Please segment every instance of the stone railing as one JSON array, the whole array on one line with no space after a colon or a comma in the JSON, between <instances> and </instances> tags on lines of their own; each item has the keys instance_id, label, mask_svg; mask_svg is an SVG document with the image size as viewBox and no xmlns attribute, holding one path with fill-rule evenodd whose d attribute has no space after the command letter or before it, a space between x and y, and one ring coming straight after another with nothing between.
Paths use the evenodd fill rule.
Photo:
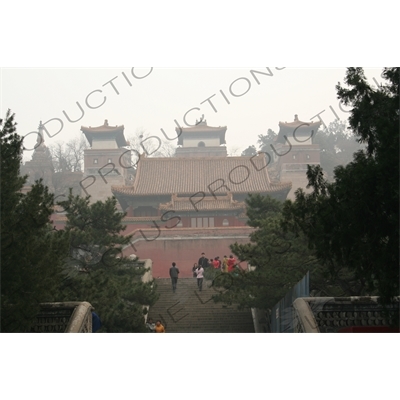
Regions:
<instances>
[{"instance_id":1,"label":"stone railing","mask_svg":"<svg viewBox=\"0 0 400 400\"><path fill-rule=\"evenodd\" d=\"M152 272L152 260L150 259L147 259L143 260L139 260L143 262L144 262L144 268L148 269L148 270L142 277L142 282L146 283L147 282L151 281L153 279Z\"/></svg>"},{"instance_id":2,"label":"stone railing","mask_svg":"<svg viewBox=\"0 0 400 400\"><path fill-rule=\"evenodd\" d=\"M139 260L143 262L144 262L144 267L149 270L142 276L142 282L146 283L151 281L153 280L152 271L152 260L150 259L146 259L144 260ZM147 305L143 305L145 306L142 306L142 310L147 309L147 312L150 308L151 307ZM145 323L147 323L148 313L146 313L144 319L145 317Z\"/></svg>"},{"instance_id":3,"label":"stone railing","mask_svg":"<svg viewBox=\"0 0 400 400\"><path fill-rule=\"evenodd\" d=\"M92 312L94 309L90 303L86 302L57 302L53 303L42 303L40 306L40 311L36 318L36 322L30 332L37 333L92 333ZM148 282L152 280L152 262L149 258L145 260L139 260L137 261L149 270L140 278L144 282ZM143 308L149 309L149 306L143 306Z\"/></svg>"},{"instance_id":4,"label":"stone railing","mask_svg":"<svg viewBox=\"0 0 400 400\"><path fill-rule=\"evenodd\" d=\"M62 303L43 303L40 305L41 309L37 317L36 323L32 329L32 332L41 333L92 333L92 312L93 308L89 302L64 302Z\"/></svg>"},{"instance_id":5,"label":"stone railing","mask_svg":"<svg viewBox=\"0 0 400 400\"><path fill-rule=\"evenodd\" d=\"M318 333L341 332L350 332L356 330L366 332L389 332L396 329L392 327L396 322L395 316L399 314L399 296L393 302L385 307L378 303L378 297L366 297L309 297L297 298L293 303L293 319L294 331L298 333Z\"/></svg>"},{"instance_id":6,"label":"stone railing","mask_svg":"<svg viewBox=\"0 0 400 400\"><path fill-rule=\"evenodd\" d=\"M254 308L251 309L255 333L270 333L270 325L268 311L263 310Z\"/></svg>"}]
</instances>

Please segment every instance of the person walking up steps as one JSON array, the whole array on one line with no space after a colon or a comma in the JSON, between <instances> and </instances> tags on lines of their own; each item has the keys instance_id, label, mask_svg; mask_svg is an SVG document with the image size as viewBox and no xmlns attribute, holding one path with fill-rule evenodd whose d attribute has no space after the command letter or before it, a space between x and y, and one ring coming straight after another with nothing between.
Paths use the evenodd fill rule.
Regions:
<instances>
[{"instance_id":1,"label":"person walking up steps","mask_svg":"<svg viewBox=\"0 0 400 400\"><path fill-rule=\"evenodd\" d=\"M201 253L201 256L199 260L198 261L198 265L204 268L207 268L209 265L209 260L206 258L204 253Z\"/></svg>"},{"instance_id":2,"label":"person walking up steps","mask_svg":"<svg viewBox=\"0 0 400 400\"><path fill-rule=\"evenodd\" d=\"M155 333L165 333L166 331L164 326L162 325L160 320L159 319L156 323L155 328Z\"/></svg>"},{"instance_id":3,"label":"person walking up steps","mask_svg":"<svg viewBox=\"0 0 400 400\"><path fill-rule=\"evenodd\" d=\"M204 268L202 266L198 266L198 268L196 270L197 280L197 284L199 291L202 291L203 278Z\"/></svg>"},{"instance_id":4,"label":"person walking up steps","mask_svg":"<svg viewBox=\"0 0 400 400\"><path fill-rule=\"evenodd\" d=\"M176 266L176 263L174 262L173 261L172 266L169 271L170 277L171 277L172 285L173 292L175 293L177 285L178 277L180 271L179 270Z\"/></svg>"}]
</instances>

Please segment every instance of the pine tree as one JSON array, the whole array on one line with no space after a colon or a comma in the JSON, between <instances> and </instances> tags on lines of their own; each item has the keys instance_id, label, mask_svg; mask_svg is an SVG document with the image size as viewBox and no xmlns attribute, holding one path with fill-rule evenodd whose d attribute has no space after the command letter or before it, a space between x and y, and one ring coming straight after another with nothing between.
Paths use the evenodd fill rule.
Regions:
<instances>
[{"instance_id":1,"label":"pine tree","mask_svg":"<svg viewBox=\"0 0 400 400\"><path fill-rule=\"evenodd\" d=\"M350 114L349 123L359 142L363 143L366 147L355 154L352 162L345 166L337 167L334 171L334 183L326 182L321 167L309 167L307 174L312 193L306 194L299 189L294 203L287 203L284 213L287 223L305 234L318 259L327 266L332 274L344 266L354 273L357 278L363 282L368 293L379 295L382 303L388 303L399 293L399 95L400 68L384 68L382 75L387 84L374 89L367 81L362 68L348 68L345 81L349 88L337 87L338 97L348 106L352 107Z\"/></svg>"},{"instance_id":2,"label":"pine tree","mask_svg":"<svg viewBox=\"0 0 400 400\"><path fill-rule=\"evenodd\" d=\"M353 134L347 127L346 121L335 121L330 123L328 127L318 131L313 140L313 144L319 144L321 160L320 164L329 180L332 180L334 173L334 168L340 165L345 166L353 160L353 154L364 147L358 142Z\"/></svg>"},{"instance_id":3,"label":"pine tree","mask_svg":"<svg viewBox=\"0 0 400 400\"><path fill-rule=\"evenodd\" d=\"M283 217L282 213L283 203L273 199L259 195L250 195L246 200L247 207L248 225L257 229L250 235L251 242L246 244L231 244L231 250L241 262L245 261L250 265L250 269L239 268L232 274L221 273L214 277L213 282L214 288L219 294L215 295L213 299L229 304L237 304L241 307L253 307L263 309L272 308L306 273L310 271L310 289L324 296L338 296L346 294L351 295L359 294L360 284L347 270L343 269L334 277L329 277L326 270L308 247L306 237L302 234L285 231L282 225Z\"/></svg>"},{"instance_id":4,"label":"pine tree","mask_svg":"<svg viewBox=\"0 0 400 400\"><path fill-rule=\"evenodd\" d=\"M20 176L20 166L22 158L22 139L17 133L13 115L8 111L5 121L0 120L1 136L1 332L29 332L35 320L41 302L55 301L56 289L62 279L61 266L67 254L68 246L68 238L65 232L53 231L50 219L52 213L54 197L40 181L35 183L27 194L22 194L21 190L27 178Z\"/></svg>"},{"instance_id":5,"label":"pine tree","mask_svg":"<svg viewBox=\"0 0 400 400\"><path fill-rule=\"evenodd\" d=\"M70 193L68 200L60 203L67 213L67 222L65 230L70 236L70 249L68 261L65 265L66 278L61 289L63 299L71 301L87 301L91 303L102 320L102 332L146 332L144 321L144 315L147 306L153 305L157 298L153 282L143 283L141 279L145 271L143 264L139 262L126 257L122 253L124 246L129 244L131 236L122 234L125 228L122 222L124 214L117 211L115 198L109 198L103 202L99 201L90 205L90 198L81 198Z\"/></svg>"}]
</instances>

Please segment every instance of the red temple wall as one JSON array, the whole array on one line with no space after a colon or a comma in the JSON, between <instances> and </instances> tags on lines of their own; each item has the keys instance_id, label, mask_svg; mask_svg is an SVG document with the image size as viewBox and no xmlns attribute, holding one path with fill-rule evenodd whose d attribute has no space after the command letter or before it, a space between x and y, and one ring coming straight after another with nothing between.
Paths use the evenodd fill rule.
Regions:
<instances>
[{"instance_id":1,"label":"red temple wall","mask_svg":"<svg viewBox=\"0 0 400 400\"><path fill-rule=\"evenodd\" d=\"M180 271L179 277L184 278L192 277L192 269L193 265L200 257L203 251L208 259L218 256L222 259L224 255L230 256L231 252L228 245L237 242L241 244L248 243L250 239L236 238L220 238L200 239L192 238L184 240L181 239L169 240L165 240L144 241L140 241L133 244L137 251L129 247L124 253L126 255L131 254L135 254L141 259L151 258L153 262L153 278L169 278L169 272L172 262L175 262ZM243 263L242 267L246 269L247 263Z\"/></svg>"},{"instance_id":2,"label":"red temple wall","mask_svg":"<svg viewBox=\"0 0 400 400\"><path fill-rule=\"evenodd\" d=\"M169 269L173 261L176 262L181 272L179 277L184 278L192 277L192 268L194 263L198 261L203 251L209 259L219 256L221 260L224 255L230 256L231 252L229 246L236 242L243 244L249 242L249 236L253 228L246 226L236 226L205 228L178 228L166 229L160 226L160 231L156 228L149 229L148 226L152 223L146 223L142 228L136 224L129 224L123 233L124 235L135 234L131 240L132 246L128 246L124 251L124 255L136 254L141 259L151 259L153 262L153 277L169 278ZM58 229L64 229L65 225L65 215L53 215L53 225ZM246 268L247 264L245 262L241 267Z\"/></svg>"}]
</instances>

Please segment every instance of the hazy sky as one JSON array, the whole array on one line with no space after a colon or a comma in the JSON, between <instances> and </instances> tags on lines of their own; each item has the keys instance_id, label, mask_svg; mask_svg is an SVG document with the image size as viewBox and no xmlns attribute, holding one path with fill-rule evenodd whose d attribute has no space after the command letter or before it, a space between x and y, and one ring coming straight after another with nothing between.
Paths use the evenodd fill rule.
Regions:
<instances>
[{"instance_id":1,"label":"hazy sky","mask_svg":"<svg viewBox=\"0 0 400 400\"><path fill-rule=\"evenodd\" d=\"M150 134L166 139L161 130L171 139L175 138L176 119L180 125L193 124L203 115L209 126L227 126L226 138L228 150L255 145L260 134L266 134L268 129L279 130L279 121L293 121L295 113L301 121L319 120L316 115L324 111L320 116L326 125L336 119L335 113L341 119L347 119L348 114L339 108L335 86L340 80L343 84L346 68L285 68L281 67L224 68L152 68L141 68L123 67L110 69L60 69L5 68L1 70L1 113L3 117L9 107L16 115L19 135L27 137L24 143L27 148L33 148L37 137L27 134L36 130L41 119L44 123L57 117L65 124L57 135L62 123L58 119L45 124L52 138L45 137L46 145L82 136L81 126L101 126L106 118L110 125L124 125L127 138L141 128ZM381 83L381 68L365 70L370 81L375 85L374 78ZM24 153L24 160L31 158L31 150ZM81 105L83 112L78 108L77 101ZM185 123L184 114L197 107L187 114Z\"/></svg>"}]
</instances>

